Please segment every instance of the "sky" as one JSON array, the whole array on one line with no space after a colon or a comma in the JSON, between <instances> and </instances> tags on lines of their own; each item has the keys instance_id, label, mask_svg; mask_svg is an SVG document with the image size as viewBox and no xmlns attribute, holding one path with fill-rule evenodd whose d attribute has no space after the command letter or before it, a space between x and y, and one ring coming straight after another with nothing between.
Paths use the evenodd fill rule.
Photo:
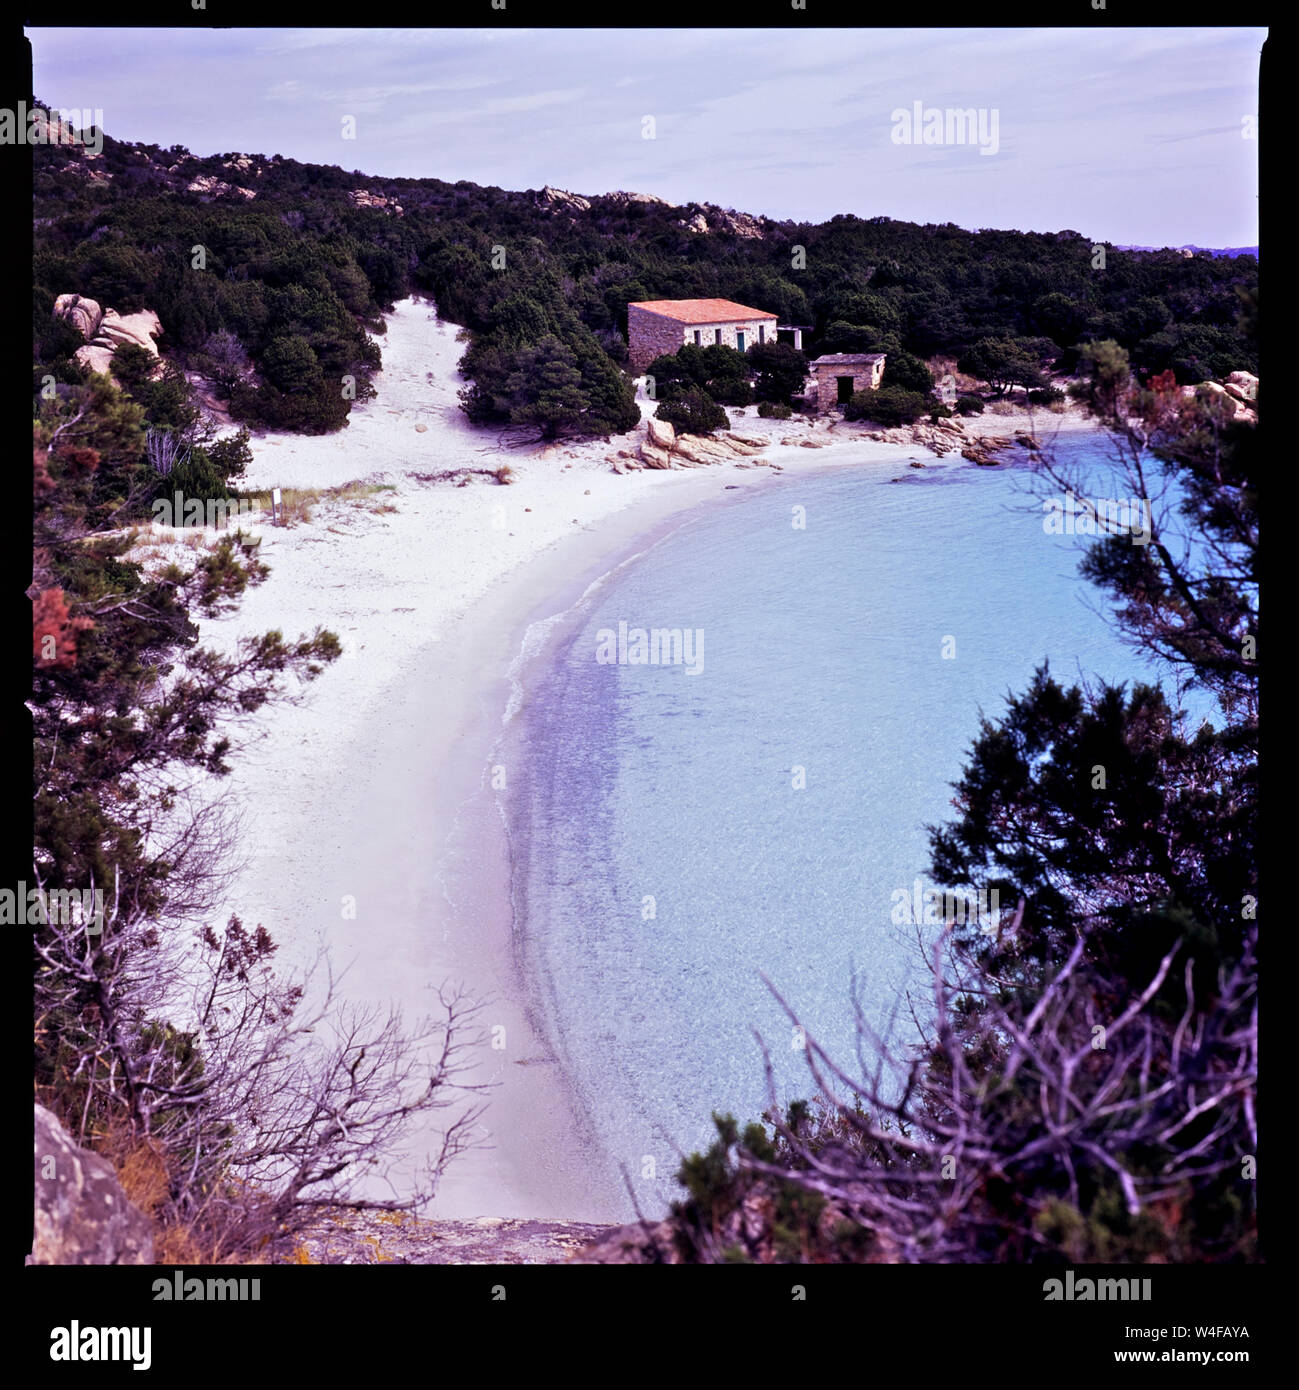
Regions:
<instances>
[{"instance_id":1,"label":"sky","mask_svg":"<svg viewBox=\"0 0 1299 1390\"><path fill-rule=\"evenodd\" d=\"M554 186L586 194L625 190L656 194L673 203L706 202L781 219L818 222L837 214L1037 231L1071 230L1118 244L1232 246L1257 243L1257 140L1247 136L1256 117L1261 29L683 30L657 29L177 30L31 28L35 97L52 107L100 110L109 136L211 153L275 154L380 175L466 180L513 190ZM918 102L923 123L932 111L975 110L983 122L963 144L941 117L947 143L904 142Z\"/></svg>"}]
</instances>

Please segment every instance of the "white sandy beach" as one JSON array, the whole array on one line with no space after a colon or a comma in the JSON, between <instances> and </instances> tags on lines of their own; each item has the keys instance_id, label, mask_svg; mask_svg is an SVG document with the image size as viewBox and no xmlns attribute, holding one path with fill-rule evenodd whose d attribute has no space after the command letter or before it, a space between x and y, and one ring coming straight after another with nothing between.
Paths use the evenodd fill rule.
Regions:
<instances>
[{"instance_id":1,"label":"white sandy beach","mask_svg":"<svg viewBox=\"0 0 1299 1390\"><path fill-rule=\"evenodd\" d=\"M202 640L217 647L275 627L291 638L323 625L338 634L345 655L308 687L300 705L271 708L235 759L231 785L244 814L244 865L229 907L276 937L282 965L303 965L321 943L346 975L341 993L350 999L398 1003L410 1017L430 1012L443 981L462 983L485 1004L481 1025L503 1030L504 1047L476 1049L474 1080L492 1082L483 1147L454 1164L431 1215L610 1220L620 1217L617 1182L585 1139L582 1120L534 1022L512 942L505 845L489 790L489 757L511 689L508 674L529 619L566 610L587 583L647 534L699 504L770 484L774 470L749 463L615 474L605 458L636 436L541 451L504 450L493 433L471 429L458 408L457 327L437 319L431 304L406 300L389 319L377 399L353 411L351 426L333 437L255 437L247 486L327 487L364 478L393 485L394 491L318 504L310 521L273 528L267 515L254 521L271 577L247 593L235 615L202 624ZM826 449L795 447L811 428L806 421L766 422L749 409L735 427L774 438L766 457L790 475L837 466L899 468L930 457L921 445L872 442L840 425ZM514 482L420 483L412 474L506 463L514 468ZM1027 417L988 415L966 424L970 432L1010 435ZM1079 417L1037 413L1038 434L1092 427ZM348 897L356 899L355 919L342 915Z\"/></svg>"}]
</instances>

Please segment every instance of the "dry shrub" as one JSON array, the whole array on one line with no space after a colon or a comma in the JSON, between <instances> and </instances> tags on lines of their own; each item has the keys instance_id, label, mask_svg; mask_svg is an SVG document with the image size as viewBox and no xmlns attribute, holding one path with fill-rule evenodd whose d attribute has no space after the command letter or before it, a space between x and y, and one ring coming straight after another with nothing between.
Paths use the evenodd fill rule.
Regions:
<instances>
[{"instance_id":1,"label":"dry shrub","mask_svg":"<svg viewBox=\"0 0 1299 1390\"><path fill-rule=\"evenodd\" d=\"M162 1265L196 1265L215 1263L211 1259L205 1258L192 1230L180 1225L173 1225L158 1229L155 1239L155 1263Z\"/></svg>"},{"instance_id":2,"label":"dry shrub","mask_svg":"<svg viewBox=\"0 0 1299 1390\"><path fill-rule=\"evenodd\" d=\"M288 526L311 521L314 507L321 499L321 490L306 488L281 488L281 500L277 512L280 525ZM248 500L259 500L265 517L269 519L272 509L272 489L261 489L247 494Z\"/></svg>"},{"instance_id":3,"label":"dry shrub","mask_svg":"<svg viewBox=\"0 0 1299 1390\"><path fill-rule=\"evenodd\" d=\"M271 1232L264 1206L235 1183L226 1183L190 1217L182 1216L173 1200L172 1177L164 1144L159 1139L135 1137L124 1120L113 1120L107 1127L87 1134L86 1145L112 1164L125 1197L154 1223L155 1263L167 1265L217 1265L263 1263L265 1258L257 1246L270 1244ZM252 1226L262 1226L262 1240L249 1239Z\"/></svg>"},{"instance_id":4,"label":"dry shrub","mask_svg":"<svg viewBox=\"0 0 1299 1390\"><path fill-rule=\"evenodd\" d=\"M160 1146L148 1139L135 1141L115 1164L119 1181L127 1198L142 1211L151 1216L155 1215L169 1192L169 1175L166 1160Z\"/></svg>"},{"instance_id":5,"label":"dry shrub","mask_svg":"<svg viewBox=\"0 0 1299 1390\"><path fill-rule=\"evenodd\" d=\"M281 524L290 525L300 522L307 523L311 521L315 504L319 501L320 493L313 489L282 489L282 501L278 510Z\"/></svg>"}]
</instances>

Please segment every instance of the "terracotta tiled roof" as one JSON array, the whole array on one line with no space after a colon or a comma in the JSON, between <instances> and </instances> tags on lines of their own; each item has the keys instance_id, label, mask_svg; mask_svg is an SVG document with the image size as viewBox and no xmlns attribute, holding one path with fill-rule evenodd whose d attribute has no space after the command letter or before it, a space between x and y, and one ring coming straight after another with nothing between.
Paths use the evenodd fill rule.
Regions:
<instances>
[{"instance_id":1,"label":"terracotta tiled roof","mask_svg":"<svg viewBox=\"0 0 1299 1390\"><path fill-rule=\"evenodd\" d=\"M832 354L819 357L811 362L812 367L827 365L848 365L871 364L885 358L885 353L871 353L869 354Z\"/></svg>"},{"instance_id":2,"label":"terracotta tiled roof","mask_svg":"<svg viewBox=\"0 0 1299 1390\"><path fill-rule=\"evenodd\" d=\"M741 320L774 319L776 314L747 307L725 299L709 298L703 299L665 300L634 302L628 307L636 307L682 323L697 324L708 324Z\"/></svg>"}]
</instances>

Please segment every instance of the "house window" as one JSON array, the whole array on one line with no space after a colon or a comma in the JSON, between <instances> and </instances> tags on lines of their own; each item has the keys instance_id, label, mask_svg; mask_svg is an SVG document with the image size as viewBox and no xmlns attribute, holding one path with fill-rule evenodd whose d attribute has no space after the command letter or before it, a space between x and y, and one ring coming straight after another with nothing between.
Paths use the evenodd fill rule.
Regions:
<instances>
[{"instance_id":1,"label":"house window","mask_svg":"<svg viewBox=\"0 0 1299 1390\"><path fill-rule=\"evenodd\" d=\"M702 332L699 330L694 330L694 343L697 347L702 345Z\"/></svg>"},{"instance_id":2,"label":"house window","mask_svg":"<svg viewBox=\"0 0 1299 1390\"><path fill-rule=\"evenodd\" d=\"M738 351L742 353L745 351L745 345L746 335L744 330L737 330L736 335L736 346Z\"/></svg>"},{"instance_id":3,"label":"house window","mask_svg":"<svg viewBox=\"0 0 1299 1390\"><path fill-rule=\"evenodd\" d=\"M758 334L758 340L759 344L765 343L765 325L759 325Z\"/></svg>"},{"instance_id":4,"label":"house window","mask_svg":"<svg viewBox=\"0 0 1299 1390\"><path fill-rule=\"evenodd\" d=\"M722 342L722 331L720 328L714 330L714 341L715 345L720 345Z\"/></svg>"}]
</instances>

